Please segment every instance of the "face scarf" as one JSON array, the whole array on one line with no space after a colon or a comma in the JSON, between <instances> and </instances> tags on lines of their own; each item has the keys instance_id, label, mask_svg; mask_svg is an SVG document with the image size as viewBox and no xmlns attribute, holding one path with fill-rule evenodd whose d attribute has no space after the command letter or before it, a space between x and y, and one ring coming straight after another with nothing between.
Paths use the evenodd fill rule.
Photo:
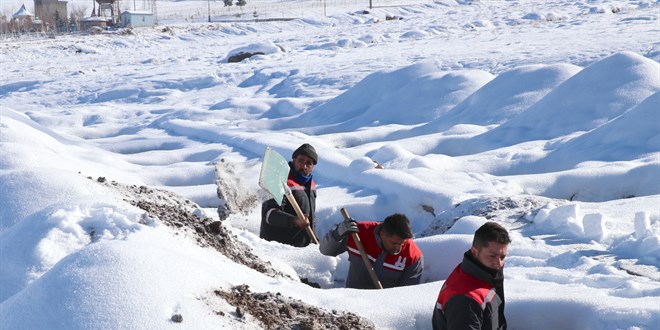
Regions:
<instances>
[{"instance_id":1,"label":"face scarf","mask_svg":"<svg viewBox=\"0 0 660 330\"><path fill-rule=\"evenodd\" d=\"M290 169L292 170L295 175L295 181L303 185L308 183L312 178L312 174L311 174L308 176L303 176L302 174L295 170L294 165L293 167L293 162L289 162Z\"/></svg>"}]
</instances>

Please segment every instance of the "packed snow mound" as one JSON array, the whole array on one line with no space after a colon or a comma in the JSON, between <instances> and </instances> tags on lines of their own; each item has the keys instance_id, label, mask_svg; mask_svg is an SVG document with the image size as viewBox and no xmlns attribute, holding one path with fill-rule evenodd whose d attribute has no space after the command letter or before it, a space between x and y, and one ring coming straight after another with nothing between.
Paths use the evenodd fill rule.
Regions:
<instances>
[{"instance_id":1,"label":"packed snow mound","mask_svg":"<svg viewBox=\"0 0 660 330\"><path fill-rule=\"evenodd\" d=\"M484 126L501 124L527 109L560 84L580 71L580 67L568 64L558 64L554 65L535 65L523 66L501 73L494 78L444 115L419 128L419 131L425 131L429 133L446 130L457 124L471 124Z\"/></svg>"},{"instance_id":2,"label":"packed snow mound","mask_svg":"<svg viewBox=\"0 0 660 330\"><path fill-rule=\"evenodd\" d=\"M0 107L0 116L2 116L2 142L0 146L0 153L6 157L0 158L0 170L5 170L44 167L69 171L76 171L94 176L108 175L113 176L119 172L116 167L130 168L134 166L122 160L115 159L112 153L104 150L84 140L65 136L48 128L29 117L13 109L5 107ZM133 182L142 182L137 176L129 175L129 179Z\"/></svg>"},{"instance_id":3,"label":"packed snow mound","mask_svg":"<svg viewBox=\"0 0 660 330\"><path fill-rule=\"evenodd\" d=\"M660 90L660 77L658 73L660 66L657 62L634 53L622 52L611 56L589 66L565 81L528 109L496 128L472 139L467 143L475 148L469 149L484 151L484 146L490 145L490 149L535 140L548 140L581 131L589 131L615 118L641 103L646 98Z\"/></svg>"},{"instance_id":4,"label":"packed snow mound","mask_svg":"<svg viewBox=\"0 0 660 330\"><path fill-rule=\"evenodd\" d=\"M237 272L242 270L231 267L220 267L203 262L200 258L206 255L203 251L195 250L187 242L164 235L154 237L155 233L151 231L123 241L106 241L97 243L70 255L33 283L0 305L0 317L3 321L3 327L10 329L26 328L31 329L56 329L123 328L127 329L144 328L148 319L150 327L165 328L173 326L172 316L178 314L183 316L183 323L186 327L197 328L220 327L232 323L231 307L226 307L223 314L208 313L207 296L211 296L206 285L212 279L210 274L230 271ZM26 309L49 312L36 313L30 318L14 318ZM144 262L153 259L165 260L169 262L151 263ZM242 322L233 321L239 328ZM135 267L143 267L142 271L136 271Z\"/></svg>"},{"instance_id":5,"label":"packed snow mound","mask_svg":"<svg viewBox=\"0 0 660 330\"><path fill-rule=\"evenodd\" d=\"M40 210L51 205L62 205L81 199L98 192L98 188L79 175L65 170L46 168L37 168L28 170L0 170L0 190L2 194L3 206L0 210L0 232L20 222L27 217ZM63 180L72 184L62 185ZM0 146L0 150L5 149Z\"/></svg>"},{"instance_id":6,"label":"packed snow mound","mask_svg":"<svg viewBox=\"0 0 660 330\"><path fill-rule=\"evenodd\" d=\"M593 130L633 108L660 89L660 79L657 75L660 65L654 61L633 53L623 52L608 57L584 69L568 64L522 66L494 76L480 70L439 72L437 66L424 62L393 71L384 71L373 73L339 96L311 110L291 117L272 120L271 124L257 123L272 128L303 128L310 133L321 134L351 132L351 136L342 137L347 145L362 142L389 140L444 132L448 137L428 141L423 149L413 145L409 146L413 153L433 153L457 156L473 154L535 140L555 139L576 132ZM389 124L404 125L425 124L411 129L395 128L366 140L359 137L359 129L374 125L384 126ZM454 136L453 128L464 124L493 128L484 133L474 130L477 134L461 134Z\"/></svg>"},{"instance_id":7,"label":"packed snow mound","mask_svg":"<svg viewBox=\"0 0 660 330\"><path fill-rule=\"evenodd\" d=\"M2 143L0 147L4 157L0 158L0 169L9 169L20 168L28 164L38 165L41 164L58 164L52 161L58 158L64 149L63 143L72 143L71 141L67 141L51 130L38 124L27 116L12 109L2 106L0 109L0 114L3 120L2 125ZM22 143L29 139L32 148L23 148Z\"/></svg>"},{"instance_id":8,"label":"packed snow mound","mask_svg":"<svg viewBox=\"0 0 660 330\"><path fill-rule=\"evenodd\" d=\"M587 161L599 161L606 162L634 160L649 157L648 161L655 163L656 167L660 167L657 156L660 151L660 131L657 126L660 121L660 92L656 92L630 111L591 131L569 141L559 147L538 163L536 167L557 170L574 168L580 163Z\"/></svg>"},{"instance_id":9,"label":"packed snow mound","mask_svg":"<svg viewBox=\"0 0 660 330\"><path fill-rule=\"evenodd\" d=\"M92 184L82 176L72 171L94 175L104 172L112 175L119 171L111 166L130 166L124 162L111 158L110 153L81 140L67 138L37 123L28 117L12 109L0 107L2 118L2 143L0 143L0 174L0 188L4 205L0 210L0 231L22 221L26 217L49 205L60 205L86 198L100 191ZM63 180L71 184L62 185ZM126 178L135 178L131 174ZM138 178L133 182L141 182Z\"/></svg>"},{"instance_id":10,"label":"packed snow mound","mask_svg":"<svg viewBox=\"0 0 660 330\"><path fill-rule=\"evenodd\" d=\"M6 253L17 257L3 262L3 266L0 270L0 276L3 280L3 289L0 293L0 299L3 301L22 290L32 282L47 273L64 258L81 250L93 243L111 240L123 240L139 230L145 225L152 222L142 216L143 213L127 204L116 205L110 201L105 201L98 197L88 197L80 204L72 207L55 205L47 207L8 229L0 233L0 249Z\"/></svg>"},{"instance_id":11,"label":"packed snow mound","mask_svg":"<svg viewBox=\"0 0 660 330\"><path fill-rule=\"evenodd\" d=\"M429 122L443 116L447 112L493 78L492 74L479 70L467 70L447 73L437 72L429 73L416 78L400 88L394 91L390 97L385 97L377 103L373 104L367 109L344 123L343 127L349 129L355 129L366 126L394 124L411 125Z\"/></svg>"},{"instance_id":12,"label":"packed snow mound","mask_svg":"<svg viewBox=\"0 0 660 330\"><path fill-rule=\"evenodd\" d=\"M272 129L283 128L322 126L339 124L358 116L370 109L373 105L386 103L390 100L395 100L398 96L397 92L420 77L438 71L438 66L429 62L422 62L399 69L390 71L381 71L370 74L361 81L345 92L329 101L296 117L275 122ZM342 130L339 126L335 129Z\"/></svg>"},{"instance_id":13,"label":"packed snow mound","mask_svg":"<svg viewBox=\"0 0 660 330\"><path fill-rule=\"evenodd\" d=\"M347 116L340 127L332 126L313 131L320 133L351 132L360 128L393 124L402 125L411 125L422 124L440 118L448 111L493 78L492 74L479 70L464 70L466 71L442 72L433 72L421 75L411 80L396 90L389 91L389 95L383 94L382 98L360 111L356 111L351 117ZM384 93L385 91L371 89L369 93Z\"/></svg>"}]
</instances>

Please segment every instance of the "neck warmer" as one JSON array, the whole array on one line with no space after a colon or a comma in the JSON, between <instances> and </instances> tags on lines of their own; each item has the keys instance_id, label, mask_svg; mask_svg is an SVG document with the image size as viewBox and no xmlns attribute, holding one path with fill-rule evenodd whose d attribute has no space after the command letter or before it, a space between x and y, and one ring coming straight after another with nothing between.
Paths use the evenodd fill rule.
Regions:
<instances>
[{"instance_id":1,"label":"neck warmer","mask_svg":"<svg viewBox=\"0 0 660 330\"><path fill-rule=\"evenodd\" d=\"M294 173L296 182L297 182L304 185L305 184L307 184L312 178L312 174L311 174L308 176L304 176L300 173L297 171L295 169L292 162L289 162L289 165L292 172Z\"/></svg>"},{"instance_id":2,"label":"neck warmer","mask_svg":"<svg viewBox=\"0 0 660 330\"><path fill-rule=\"evenodd\" d=\"M504 296L503 281L504 283L503 269L497 270L498 269L493 269L484 265L468 250L464 255L467 258L472 262L478 267L491 276L491 278L486 282L490 282L495 288L497 293L502 300L502 306L504 306Z\"/></svg>"}]
</instances>

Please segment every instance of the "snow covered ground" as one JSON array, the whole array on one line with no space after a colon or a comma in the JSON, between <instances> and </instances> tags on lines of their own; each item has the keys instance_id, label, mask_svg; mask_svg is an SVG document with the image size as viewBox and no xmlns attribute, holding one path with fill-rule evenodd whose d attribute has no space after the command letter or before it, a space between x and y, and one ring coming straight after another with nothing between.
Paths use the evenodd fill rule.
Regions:
<instances>
[{"instance_id":1,"label":"snow covered ground","mask_svg":"<svg viewBox=\"0 0 660 330\"><path fill-rule=\"evenodd\" d=\"M158 2L160 26L94 35L58 36L54 39L7 39L0 42L0 317L3 329L172 328L263 328L257 319L243 316L213 292L246 283L252 292L275 292L328 310L349 311L369 320L379 329L429 329L433 305L443 281L469 247L474 229L489 219L509 227L513 239L505 270L506 314L511 329L660 329L660 30L658 1L476 1L374 2L374 9L344 1L316 1L262 1L246 6L241 17L214 2L213 23L205 22L207 1ZM257 184L263 151L269 145L286 157L304 141L316 146L320 159L313 176L319 185L316 229L321 236L342 219L339 209L345 207L355 219L380 220L393 212L405 212L412 220L417 242L426 258L422 285L378 291L343 289L348 257L323 257L316 246L294 248L258 239L260 204L252 203L222 222L246 245L285 276L263 274L195 241L193 234L163 224L96 179L101 177L124 184L165 189L195 202L190 211L203 218L218 219L215 164L232 171L238 195L264 197ZM265 53L237 63L226 63L232 53L258 50ZM250 22L256 10L259 18L295 18L289 21ZM2 7L19 8L20 3L3 1ZM181 324L170 321L173 314L184 316ZM319 289L301 283L300 278L319 284Z\"/></svg>"}]
</instances>

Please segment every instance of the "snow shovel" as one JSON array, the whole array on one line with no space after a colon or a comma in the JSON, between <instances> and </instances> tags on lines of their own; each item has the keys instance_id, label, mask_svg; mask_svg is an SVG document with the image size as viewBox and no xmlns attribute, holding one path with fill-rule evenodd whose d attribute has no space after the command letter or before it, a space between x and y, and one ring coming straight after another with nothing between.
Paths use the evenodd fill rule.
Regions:
<instances>
[{"instance_id":1,"label":"snow shovel","mask_svg":"<svg viewBox=\"0 0 660 330\"><path fill-rule=\"evenodd\" d=\"M295 199L290 189L287 185L288 176L290 168L285 158L267 146L263 159L259 180L259 186L271 195L280 206L281 196L285 196L294 209L299 219L306 219L306 218ZM306 226L305 228L313 243L318 244L318 240L310 226Z\"/></svg>"},{"instance_id":2,"label":"snow shovel","mask_svg":"<svg viewBox=\"0 0 660 330\"><path fill-rule=\"evenodd\" d=\"M367 269L376 288L383 289L382 285L379 280L376 274L364 248L357 233L351 233L351 236L355 242L360 252L363 261ZM350 218L348 213L345 208L341 208L341 212L345 220Z\"/></svg>"}]
</instances>

